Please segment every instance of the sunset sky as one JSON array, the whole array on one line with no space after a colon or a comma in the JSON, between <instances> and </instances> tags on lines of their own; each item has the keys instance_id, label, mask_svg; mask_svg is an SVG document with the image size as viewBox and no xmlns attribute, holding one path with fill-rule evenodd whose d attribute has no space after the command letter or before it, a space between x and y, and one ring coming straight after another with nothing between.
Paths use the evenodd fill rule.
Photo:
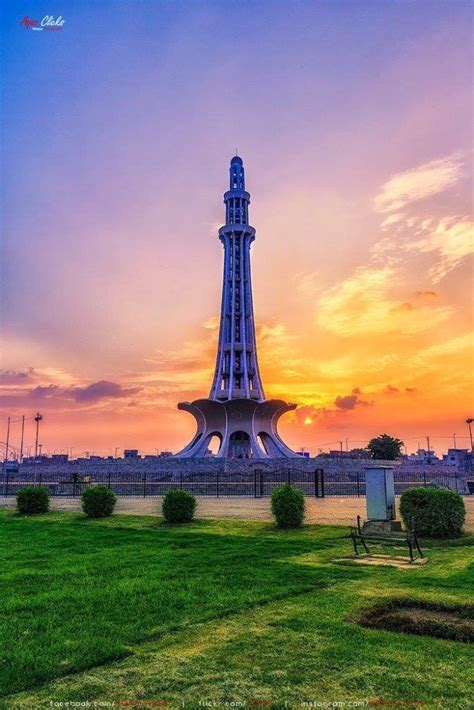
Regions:
<instances>
[{"instance_id":1,"label":"sunset sky","mask_svg":"<svg viewBox=\"0 0 474 710\"><path fill-rule=\"evenodd\" d=\"M281 420L280 432L292 448L335 449L341 439L354 448L383 431L404 439L410 452L429 435L438 452L452 445L454 432L459 446L468 447L466 417L473 416L472 59L472 4L466 1L220 0L23 1L4 2L1 21L3 78L2 133L2 304L1 441L5 441L7 419L42 412L42 450L107 453L127 447L150 453L185 446L194 431L193 417L176 409L176 403L208 395L214 366L222 275L222 248L216 233L224 218L222 195L227 188L229 161L237 148L243 159L251 198L250 221L257 231L252 263L260 367L267 396L298 403L298 409ZM41 20L46 14L65 19L62 31L29 31L19 24L24 16ZM34 426L27 421L26 445L34 444ZM11 445L19 446L19 424L11 429Z\"/></svg>"}]
</instances>

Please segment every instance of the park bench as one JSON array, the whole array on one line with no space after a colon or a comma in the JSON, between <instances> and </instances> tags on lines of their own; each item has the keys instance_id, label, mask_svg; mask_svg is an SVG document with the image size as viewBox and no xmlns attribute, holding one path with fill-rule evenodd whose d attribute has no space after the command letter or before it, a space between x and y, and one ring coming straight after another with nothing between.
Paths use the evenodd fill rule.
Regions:
<instances>
[{"instance_id":1,"label":"park bench","mask_svg":"<svg viewBox=\"0 0 474 710\"><path fill-rule=\"evenodd\" d=\"M409 552L410 562L413 562L415 558L414 553L415 549L419 554L420 559L424 557L419 544L414 528L414 521L412 521L411 528L403 531L399 522L387 520L368 520L361 525L361 518L357 515L357 527L351 527L350 536L353 542L355 554L359 556L359 544L363 547L366 554L370 554L368 545L371 543L399 545L407 545Z\"/></svg>"}]
</instances>

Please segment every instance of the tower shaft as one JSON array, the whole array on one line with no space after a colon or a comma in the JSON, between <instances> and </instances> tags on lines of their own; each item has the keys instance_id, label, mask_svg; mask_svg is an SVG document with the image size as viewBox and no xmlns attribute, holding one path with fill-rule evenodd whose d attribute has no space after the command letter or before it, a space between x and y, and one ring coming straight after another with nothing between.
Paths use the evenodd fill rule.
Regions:
<instances>
[{"instance_id":1,"label":"tower shaft","mask_svg":"<svg viewBox=\"0 0 474 710\"><path fill-rule=\"evenodd\" d=\"M250 256L250 246L255 234L251 227L226 227L221 228L219 235L224 247L224 269L219 339L215 373L209 397L220 401L237 398L249 398L263 402L264 394L259 371L257 357L251 283Z\"/></svg>"}]
</instances>

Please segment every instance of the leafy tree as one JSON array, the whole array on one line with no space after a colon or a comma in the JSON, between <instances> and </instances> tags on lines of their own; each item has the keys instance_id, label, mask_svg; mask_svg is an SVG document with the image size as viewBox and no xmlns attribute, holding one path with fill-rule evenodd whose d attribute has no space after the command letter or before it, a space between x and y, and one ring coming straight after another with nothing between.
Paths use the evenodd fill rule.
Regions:
<instances>
[{"instance_id":1,"label":"leafy tree","mask_svg":"<svg viewBox=\"0 0 474 710\"><path fill-rule=\"evenodd\" d=\"M380 435L371 439L368 444L367 449L371 458L373 459L386 460L396 460L401 454L401 450L403 445L403 441L385 434Z\"/></svg>"}]
</instances>

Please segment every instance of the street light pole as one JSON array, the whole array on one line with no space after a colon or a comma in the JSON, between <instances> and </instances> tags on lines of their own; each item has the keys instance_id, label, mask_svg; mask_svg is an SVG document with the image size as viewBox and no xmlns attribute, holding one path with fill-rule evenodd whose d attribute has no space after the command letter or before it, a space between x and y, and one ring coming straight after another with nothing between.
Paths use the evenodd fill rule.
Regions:
<instances>
[{"instance_id":1,"label":"street light pole","mask_svg":"<svg viewBox=\"0 0 474 710\"><path fill-rule=\"evenodd\" d=\"M457 449L456 440L456 433L453 433L454 448L455 450Z\"/></svg>"},{"instance_id":2,"label":"street light pole","mask_svg":"<svg viewBox=\"0 0 474 710\"><path fill-rule=\"evenodd\" d=\"M36 423L36 428L35 449L35 460L36 460L38 456L38 452L39 430L39 425L41 421L44 417L38 412L34 418L34 419Z\"/></svg>"},{"instance_id":3,"label":"street light pole","mask_svg":"<svg viewBox=\"0 0 474 710\"><path fill-rule=\"evenodd\" d=\"M11 419L12 418L8 417L7 424L7 433L6 440L5 457L5 461L8 461L9 445L10 425Z\"/></svg>"},{"instance_id":4,"label":"street light pole","mask_svg":"<svg viewBox=\"0 0 474 710\"><path fill-rule=\"evenodd\" d=\"M465 420L468 425L471 447L471 451L474 451L473 438L472 432L471 425L474 421L474 418L469 418Z\"/></svg>"},{"instance_id":5,"label":"street light pole","mask_svg":"<svg viewBox=\"0 0 474 710\"><path fill-rule=\"evenodd\" d=\"M24 436L25 416L23 414L22 419L21 439L19 462L22 463L23 454Z\"/></svg>"}]
</instances>

